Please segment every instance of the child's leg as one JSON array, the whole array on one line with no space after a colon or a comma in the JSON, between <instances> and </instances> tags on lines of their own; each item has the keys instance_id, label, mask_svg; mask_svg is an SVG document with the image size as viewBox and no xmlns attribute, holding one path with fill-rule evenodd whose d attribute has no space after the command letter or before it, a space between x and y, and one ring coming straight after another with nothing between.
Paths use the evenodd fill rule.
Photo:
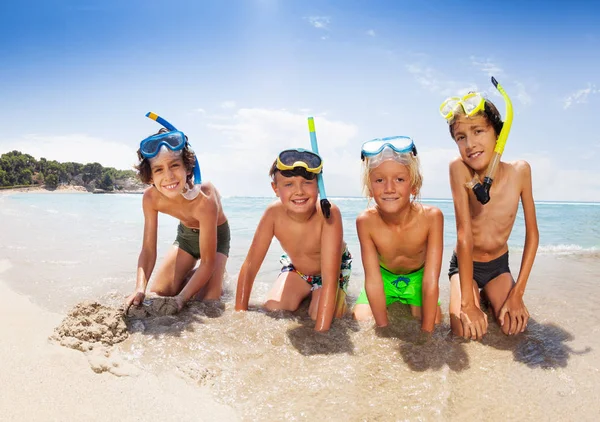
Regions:
<instances>
[{"instance_id":1,"label":"child's leg","mask_svg":"<svg viewBox=\"0 0 600 422\"><path fill-rule=\"evenodd\" d=\"M293 311L297 310L302 300L308 296L311 292L311 285L302 278L294 271L287 271L281 273L267 296L264 306L267 310L284 310Z\"/></svg>"},{"instance_id":2,"label":"child's leg","mask_svg":"<svg viewBox=\"0 0 600 422\"><path fill-rule=\"evenodd\" d=\"M451 327L454 334L463 337L463 327L460 319L461 303L461 290L459 274L454 274L450 279L450 299L449 310ZM473 287L473 293L475 301L475 305L480 309L480 300L478 287L474 281L472 281Z\"/></svg>"},{"instance_id":3,"label":"child's leg","mask_svg":"<svg viewBox=\"0 0 600 422\"><path fill-rule=\"evenodd\" d=\"M196 264L197 260L188 253L176 246L172 246L166 255L162 262L158 272L153 281L150 291L163 296L176 296L181 290L184 279Z\"/></svg>"},{"instance_id":4,"label":"child's leg","mask_svg":"<svg viewBox=\"0 0 600 422\"><path fill-rule=\"evenodd\" d=\"M420 320L422 319L422 307L418 306L408 305L410 306L411 314L414 318L416 318ZM438 304L434 323L437 324L441 323L442 317L442 312L440 304L439 306Z\"/></svg>"},{"instance_id":5,"label":"child's leg","mask_svg":"<svg viewBox=\"0 0 600 422\"><path fill-rule=\"evenodd\" d=\"M353 309L353 318L359 321L365 321L373 318L373 314L371 308L369 304L356 304Z\"/></svg>"},{"instance_id":6,"label":"child's leg","mask_svg":"<svg viewBox=\"0 0 600 422\"><path fill-rule=\"evenodd\" d=\"M506 300L508 295L515 283L510 273L504 273L488 282L483 289L487 296L492 307L494 314L497 320L500 311ZM507 312L504 319L504 325L501 326L501 329L504 334L509 334L510 328L510 316ZM500 320L496 322L500 324Z\"/></svg>"},{"instance_id":7,"label":"child's leg","mask_svg":"<svg viewBox=\"0 0 600 422\"><path fill-rule=\"evenodd\" d=\"M338 287L336 298L335 309L334 314L334 318L340 318L344 316L347 310L346 298L346 294L343 289ZM309 308L308 312L311 319L316 320L318 310L318 306L320 298L322 287L313 291Z\"/></svg>"},{"instance_id":8,"label":"child's leg","mask_svg":"<svg viewBox=\"0 0 600 422\"><path fill-rule=\"evenodd\" d=\"M220 300L223 293L223 280L228 257L221 253L217 253L216 256L215 268L211 277L208 281L193 298L195 300Z\"/></svg>"}]
</instances>

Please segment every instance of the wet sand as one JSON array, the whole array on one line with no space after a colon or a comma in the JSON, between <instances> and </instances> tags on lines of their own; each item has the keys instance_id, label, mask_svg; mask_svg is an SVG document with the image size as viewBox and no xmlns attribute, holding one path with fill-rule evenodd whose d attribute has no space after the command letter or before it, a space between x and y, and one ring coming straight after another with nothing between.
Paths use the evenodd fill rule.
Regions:
<instances>
[{"instance_id":1,"label":"wet sand","mask_svg":"<svg viewBox=\"0 0 600 422\"><path fill-rule=\"evenodd\" d=\"M148 394L162 395L160 380L165 377L178 387L169 387L166 409L181 408L180 392L204 398L229 418L235 410L242 420L331 420L338 421L450 420L597 420L600 410L595 394L600 364L597 289L593 276L600 268L598 257L540 255L526 295L526 303L532 316L526 333L513 337L504 337L494 323L482 342L467 341L451 336L447 316L429 341L423 342L418 325L401 305L390 307L391 327L376 330L371 323L358 323L349 317L336 321L328 334L313 332L313 324L305 315L305 307L294 313L279 312L267 313L255 306L248 313L233 312L233 284L229 278L224 303L190 303L179 315L127 317L128 338L94 357L48 344L45 339L60 322L59 315L49 316L20 297L29 316L15 316L21 324L33 317L36 322L27 325L31 338L17 339L17 331L3 333L3 338L11 339L11 351L4 349L2 374L11 386L27 366L21 355L35 353L35 361L41 353L44 370L35 375L44 382L27 391L28 396L56 400L66 409L75 404L75 398L63 397L43 388L62 381L90 389L90 403L104 400L125 408L129 402L123 397L111 397L115 390L144 394L145 408L153 405ZM440 283L443 308L447 307L448 287L443 276ZM109 295L103 299L111 306L118 307L121 296ZM8 402L15 416L20 408L12 397ZM179 416L166 412L159 420L178 420ZM93 373L103 366L107 368L100 376ZM78 416L84 411L73 408ZM518 269L518 260L510 264Z\"/></svg>"}]
</instances>

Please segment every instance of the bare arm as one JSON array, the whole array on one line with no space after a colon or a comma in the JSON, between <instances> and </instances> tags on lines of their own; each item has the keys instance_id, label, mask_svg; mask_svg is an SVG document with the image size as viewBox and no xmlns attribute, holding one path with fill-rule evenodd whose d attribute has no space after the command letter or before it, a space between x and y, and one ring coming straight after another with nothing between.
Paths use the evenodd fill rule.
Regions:
<instances>
[{"instance_id":1,"label":"bare arm","mask_svg":"<svg viewBox=\"0 0 600 422\"><path fill-rule=\"evenodd\" d=\"M126 303L128 306L132 304L139 305L144 299L146 288L156 262L157 252L157 241L158 213L154 207L150 191L146 191L143 196L142 204L144 217L144 227L142 247L138 260L136 279L136 285L135 292L127 299Z\"/></svg>"},{"instance_id":2,"label":"bare arm","mask_svg":"<svg viewBox=\"0 0 600 422\"><path fill-rule=\"evenodd\" d=\"M178 296L182 298L184 303L189 300L205 286L210 279L214 271L216 262L218 205L211 201L202 204L197 211L197 216L199 223L200 234L199 239L199 245L201 260L198 268Z\"/></svg>"},{"instance_id":3,"label":"bare arm","mask_svg":"<svg viewBox=\"0 0 600 422\"><path fill-rule=\"evenodd\" d=\"M463 334L465 338L481 339L487 330L487 316L476 306L473 290L473 241L469 203L469 194L464 185L465 181L470 179L469 169L459 158L450 163L450 180L455 212L457 231L457 245L456 249L459 265L459 272L461 296L461 322L463 326Z\"/></svg>"},{"instance_id":4,"label":"bare arm","mask_svg":"<svg viewBox=\"0 0 600 422\"><path fill-rule=\"evenodd\" d=\"M237 283L235 311L243 311L247 310L251 292L254 281L268 250L274 235L274 219L273 215L274 211L272 208L268 208L263 215L256 230L253 240L246 258L240 270Z\"/></svg>"},{"instance_id":5,"label":"bare arm","mask_svg":"<svg viewBox=\"0 0 600 422\"><path fill-rule=\"evenodd\" d=\"M377 250L368 228L368 216L364 213L357 218L356 224L361 250L361 256L365 274L365 289L371 310L378 327L385 327L389 323L386 304L386 300L380 268Z\"/></svg>"},{"instance_id":6,"label":"bare arm","mask_svg":"<svg viewBox=\"0 0 600 422\"><path fill-rule=\"evenodd\" d=\"M506 313L510 318L510 325L508 331L509 334L515 334L524 331L527 325L529 317L528 311L523 301L523 297L527 283L535 258L539 242L539 234L535 209L532 191L531 168L527 162L523 161L517 163L519 175L522 184L521 197L523 208L525 223L525 241L519 274L516 284L510 292L498 315L499 323L504 326Z\"/></svg>"},{"instance_id":7,"label":"bare arm","mask_svg":"<svg viewBox=\"0 0 600 422\"><path fill-rule=\"evenodd\" d=\"M315 328L315 330L320 332L329 330L335 312L337 292L339 284L339 277L342 253L343 235L342 217L339 209L336 205L332 205L330 218L324 218L324 223L321 235L321 262L322 290L319 298Z\"/></svg>"},{"instance_id":8,"label":"bare arm","mask_svg":"<svg viewBox=\"0 0 600 422\"><path fill-rule=\"evenodd\" d=\"M432 332L434 328L439 294L439 278L441 270L443 247L443 213L437 208L432 208L429 212L430 226L427 241L427 247L422 288L423 301L421 329L427 332Z\"/></svg>"},{"instance_id":9,"label":"bare arm","mask_svg":"<svg viewBox=\"0 0 600 422\"><path fill-rule=\"evenodd\" d=\"M525 289L534 261L536 255L539 242L539 234L534 201L532 191L532 185L531 170L530 166L527 162L523 162L522 174L523 188L521 195L521 199L523 208L525 224L525 241L520 270L516 284L514 288L519 295L523 296Z\"/></svg>"}]
</instances>

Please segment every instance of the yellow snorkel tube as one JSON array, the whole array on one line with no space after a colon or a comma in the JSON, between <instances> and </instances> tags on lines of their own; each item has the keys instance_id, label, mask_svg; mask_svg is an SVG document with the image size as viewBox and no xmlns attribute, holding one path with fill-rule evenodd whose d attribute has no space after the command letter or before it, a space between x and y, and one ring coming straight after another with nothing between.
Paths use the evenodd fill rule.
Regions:
<instances>
[{"instance_id":1,"label":"yellow snorkel tube","mask_svg":"<svg viewBox=\"0 0 600 422\"><path fill-rule=\"evenodd\" d=\"M466 185L472 189L477 199L481 204L486 204L490 199L489 191L493 182L495 173L503 153L513 120L513 108L510 98L502 87L493 76L491 81L504 98L506 106L505 119L500 133L496 142L493 156L486 171L483 182L482 183L477 175Z\"/></svg>"}]
</instances>

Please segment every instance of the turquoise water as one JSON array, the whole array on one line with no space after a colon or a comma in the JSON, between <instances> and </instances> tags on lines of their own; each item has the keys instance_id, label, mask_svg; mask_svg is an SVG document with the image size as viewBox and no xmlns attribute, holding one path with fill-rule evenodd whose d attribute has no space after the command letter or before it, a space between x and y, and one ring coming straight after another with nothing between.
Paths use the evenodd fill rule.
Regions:
<instances>
[{"instance_id":1,"label":"turquoise water","mask_svg":"<svg viewBox=\"0 0 600 422\"><path fill-rule=\"evenodd\" d=\"M72 304L75 300L112 289L123 294L133 288L136 264L141 245L143 227L142 196L137 194L117 195L69 194L24 194L0 195L0 231L2 238L0 245L0 258L8 258L23 275L32 279L34 283L18 283L16 288L34 296L52 308ZM557 255L594 253L600 249L600 229L595 222L600 221L600 203L549 203L537 202L537 213L540 236L539 254ZM256 227L264 209L275 198L241 197L225 197L223 203L232 231L232 244L227 270L233 285L248 250ZM342 211L345 239L354 257L352 277L349 293L354 296L359 293L363 273L358 240L355 227L355 218L368 205L365 198L332 198ZM283 252L275 239L256 279L253 297L262 297L277 276L280 267L279 256ZM438 200L424 199L424 203L439 207L445 215L444 245L446 257L452 251L456 239L453 204L451 200ZM162 214L159 218L159 259L172 244L176 232L177 220ZM519 212L509 242L514 258L519 257L524 240L524 222L522 212ZM442 268L442 274L446 273L448 264L445 258ZM59 295L51 294L47 289L58 289ZM45 265L43 276L38 273L40 265ZM39 295L40 287L45 294Z\"/></svg>"}]
</instances>

